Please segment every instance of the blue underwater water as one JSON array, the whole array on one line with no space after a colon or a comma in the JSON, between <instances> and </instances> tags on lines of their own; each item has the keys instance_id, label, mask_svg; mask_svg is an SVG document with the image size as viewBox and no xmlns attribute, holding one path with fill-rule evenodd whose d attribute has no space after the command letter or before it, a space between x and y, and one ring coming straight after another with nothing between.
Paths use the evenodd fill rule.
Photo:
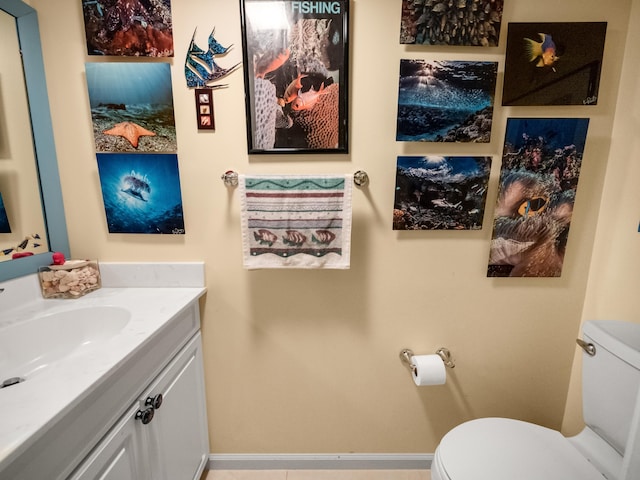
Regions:
<instances>
[{"instance_id":1,"label":"blue underwater water","mask_svg":"<svg viewBox=\"0 0 640 480\"><path fill-rule=\"evenodd\" d=\"M455 181L464 178L479 176L484 176L487 163L485 157L470 157L458 156L454 157L418 156L399 156L397 160L398 169L407 173L410 171L414 173L422 172L423 176L428 177L442 181Z\"/></svg>"},{"instance_id":2,"label":"blue underwater water","mask_svg":"<svg viewBox=\"0 0 640 480\"><path fill-rule=\"evenodd\" d=\"M456 86L449 85L445 82L441 82L437 85L433 85L417 82L412 85L408 85L400 89L399 94L399 104L436 108L454 111L459 111L474 112L491 105L491 96L479 89L467 89Z\"/></svg>"},{"instance_id":3,"label":"blue underwater water","mask_svg":"<svg viewBox=\"0 0 640 480\"><path fill-rule=\"evenodd\" d=\"M100 179L109 233L185 234L177 155L173 154L99 154L97 156Z\"/></svg>"},{"instance_id":4,"label":"blue underwater water","mask_svg":"<svg viewBox=\"0 0 640 480\"><path fill-rule=\"evenodd\" d=\"M505 137L505 142L510 144L516 149L526 144L528 138L535 138L540 137L544 139L546 146L550 149L563 148L570 145L575 145L577 151L582 154L584 151L589 120L588 118L510 118L507 122L507 127Z\"/></svg>"},{"instance_id":5,"label":"blue underwater water","mask_svg":"<svg viewBox=\"0 0 640 480\"><path fill-rule=\"evenodd\" d=\"M91 109L101 105L125 105L150 104L173 105L170 65L166 63L114 63L93 62L85 64L85 68Z\"/></svg>"},{"instance_id":6,"label":"blue underwater water","mask_svg":"<svg viewBox=\"0 0 640 480\"><path fill-rule=\"evenodd\" d=\"M126 109L115 109L103 105L92 108L92 118L94 122L106 121L109 127L121 122L133 122L159 133L161 128L170 129L175 130L175 119L173 106L165 104L136 104L132 106L127 106Z\"/></svg>"}]
</instances>

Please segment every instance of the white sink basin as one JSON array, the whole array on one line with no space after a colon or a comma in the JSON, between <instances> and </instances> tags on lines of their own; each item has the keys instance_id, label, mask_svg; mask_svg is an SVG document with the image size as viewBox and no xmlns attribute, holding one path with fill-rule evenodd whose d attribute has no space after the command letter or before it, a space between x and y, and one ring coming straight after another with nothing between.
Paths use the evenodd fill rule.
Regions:
<instances>
[{"instance_id":1,"label":"white sink basin","mask_svg":"<svg viewBox=\"0 0 640 480\"><path fill-rule=\"evenodd\" d=\"M6 379L16 377L27 380L58 361L83 350L87 350L97 343L103 342L117 335L127 324L131 317L130 312L124 308L112 306L92 306L61 311L44 315L0 329L0 387Z\"/></svg>"}]
</instances>

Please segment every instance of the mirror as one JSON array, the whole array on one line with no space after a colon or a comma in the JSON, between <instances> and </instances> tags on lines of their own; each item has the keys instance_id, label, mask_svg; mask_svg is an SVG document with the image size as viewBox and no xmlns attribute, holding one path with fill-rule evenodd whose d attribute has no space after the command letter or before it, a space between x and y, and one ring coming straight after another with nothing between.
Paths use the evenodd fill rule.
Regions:
<instances>
[{"instance_id":1,"label":"mirror","mask_svg":"<svg viewBox=\"0 0 640 480\"><path fill-rule=\"evenodd\" d=\"M69 258L69 249L65 218L47 93L37 16L35 9L19 0L0 0L0 15L9 14L15 23L22 61L31 129L34 158L25 158L20 161L33 162L35 157L36 173L32 175L36 190L40 192L40 206L36 201L31 210L41 210L45 232L39 233L43 244L47 242L49 251L0 263L0 281L35 273L40 266L50 265L51 261L51 251L61 251ZM0 108L5 110L0 116L1 121L12 122L12 112L6 110L6 105L0 104ZM8 137L8 125L0 126L0 141L6 142ZM21 237L39 232L21 232ZM6 77L0 69L0 81ZM14 175L23 175L21 171ZM0 83L0 87L7 88ZM4 29L4 18L2 24Z\"/></svg>"},{"instance_id":2,"label":"mirror","mask_svg":"<svg viewBox=\"0 0 640 480\"><path fill-rule=\"evenodd\" d=\"M4 11L0 11L0 262L12 260L14 255L19 256L26 252L41 253L48 251L48 244L46 239L35 155L34 151L29 108L15 18Z\"/></svg>"}]
</instances>

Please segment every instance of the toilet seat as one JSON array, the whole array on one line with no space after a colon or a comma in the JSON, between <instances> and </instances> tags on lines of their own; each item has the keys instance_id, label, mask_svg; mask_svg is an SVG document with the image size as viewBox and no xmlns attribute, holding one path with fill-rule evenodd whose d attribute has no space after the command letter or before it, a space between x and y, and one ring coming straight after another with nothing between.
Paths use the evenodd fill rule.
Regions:
<instances>
[{"instance_id":1,"label":"toilet seat","mask_svg":"<svg viewBox=\"0 0 640 480\"><path fill-rule=\"evenodd\" d=\"M602 474L582 456L570 442L557 431L522 421L502 418L483 418L464 423L456 427L444 436L436 451L432 469L432 477L437 480L481 480L485 479L498 480L603 480Z\"/></svg>"}]
</instances>

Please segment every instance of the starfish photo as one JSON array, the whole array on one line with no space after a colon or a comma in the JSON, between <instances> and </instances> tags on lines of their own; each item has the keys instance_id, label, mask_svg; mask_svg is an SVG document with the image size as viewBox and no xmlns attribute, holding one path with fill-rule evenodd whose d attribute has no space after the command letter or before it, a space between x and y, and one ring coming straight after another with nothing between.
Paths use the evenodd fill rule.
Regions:
<instances>
[{"instance_id":1,"label":"starfish photo","mask_svg":"<svg viewBox=\"0 0 640 480\"><path fill-rule=\"evenodd\" d=\"M87 62L85 66L96 152L121 152L168 153L177 151L177 147L170 66L165 63L131 63Z\"/></svg>"},{"instance_id":2,"label":"starfish photo","mask_svg":"<svg viewBox=\"0 0 640 480\"><path fill-rule=\"evenodd\" d=\"M153 136L157 135L153 132L144 128L137 124L132 122L122 122L113 126L111 129L103 131L104 134L123 137L129 141L134 148L138 148L139 138L141 136Z\"/></svg>"}]
</instances>

